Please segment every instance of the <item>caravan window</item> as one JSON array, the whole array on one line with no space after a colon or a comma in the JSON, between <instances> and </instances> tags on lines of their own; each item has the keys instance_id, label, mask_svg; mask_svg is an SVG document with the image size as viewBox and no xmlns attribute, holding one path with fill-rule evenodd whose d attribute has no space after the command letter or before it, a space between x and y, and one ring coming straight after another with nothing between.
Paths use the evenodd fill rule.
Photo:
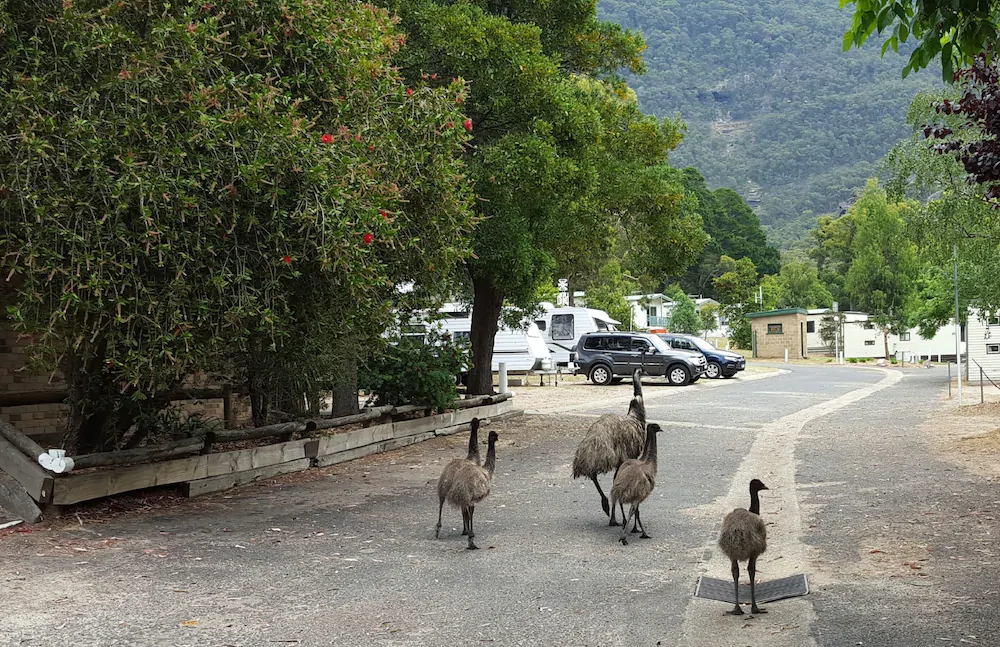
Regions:
<instances>
[{"instance_id":1,"label":"caravan window","mask_svg":"<svg viewBox=\"0 0 1000 647\"><path fill-rule=\"evenodd\" d=\"M614 328L610 326L606 322L601 320L595 319L596 326L599 331L610 331Z\"/></svg>"},{"instance_id":2,"label":"caravan window","mask_svg":"<svg viewBox=\"0 0 1000 647\"><path fill-rule=\"evenodd\" d=\"M1000 354L1000 344L989 344L986 348L987 354Z\"/></svg>"},{"instance_id":3,"label":"caravan window","mask_svg":"<svg viewBox=\"0 0 1000 647\"><path fill-rule=\"evenodd\" d=\"M815 331L815 321L807 321L806 330L807 333L814 333Z\"/></svg>"},{"instance_id":4,"label":"caravan window","mask_svg":"<svg viewBox=\"0 0 1000 647\"><path fill-rule=\"evenodd\" d=\"M536 320L536 322L535 322L537 326L540 331L545 331L546 329L546 321L544 320Z\"/></svg>"},{"instance_id":5,"label":"caravan window","mask_svg":"<svg viewBox=\"0 0 1000 647\"><path fill-rule=\"evenodd\" d=\"M571 340L575 338L574 329L574 315L570 314L553 314L552 319L551 339L556 340Z\"/></svg>"},{"instance_id":6,"label":"caravan window","mask_svg":"<svg viewBox=\"0 0 1000 647\"><path fill-rule=\"evenodd\" d=\"M469 342L471 339L471 333L468 331L457 331L453 333L453 337L454 341L464 341Z\"/></svg>"}]
</instances>

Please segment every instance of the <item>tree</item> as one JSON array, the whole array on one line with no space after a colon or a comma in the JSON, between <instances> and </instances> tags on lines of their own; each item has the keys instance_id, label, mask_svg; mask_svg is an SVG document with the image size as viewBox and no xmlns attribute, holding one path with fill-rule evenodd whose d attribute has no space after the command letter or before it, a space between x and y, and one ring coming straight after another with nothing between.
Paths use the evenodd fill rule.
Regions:
<instances>
[{"instance_id":1,"label":"tree","mask_svg":"<svg viewBox=\"0 0 1000 647\"><path fill-rule=\"evenodd\" d=\"M696 310L695 303L679 286L675 285L667 292L673 303L670 312L669 328L671 332L696 335L700 333L701 327L701 320Z\"/></svg>"},{"instance_id":2,"label":"tree","mask_svg":"<svg viewBox=\"0 0 1000 647\"><path fill-rule=\"evenodd\" d=\"M746 316L751 310L758 284L756 267L750 259L744 258L736 260L723 255L720 264L723 273L712 282L722 302L722 311L729 321L730 333L730 340L736 347L746 349L752 346L752 329Z\"/></svg>"},{"instance_id":3,"label":"tree","mask_svg":"<svg viewBox=\"0 0 1000 647\"><path fill-rule=\"evenodd\" d=\"M597 20L595 1L518 2L452 2L448 0L393 0L386 4L400 15L408 40L401 69L409 80L426 76L441 83L456 76L470 80L465 127L474 130L474 145L467 150L468 170L478 196L474 254L467 263L467 286L473 305L471 341L474 361L469 377L469 393L492 392L491 357L499 317L505 305L530 312L538 285L550 280L555 267L570 267L569 259L584 259L590 277L609 260L619 231L632 233L624 264L629 271L641 264L644 273L661 274L687 264L700 250L700 220L678 214L674 172L666 165L667 155L681 140L679 123L645 116L615 72L623 68L641 73L643 40L636 34Z\"/></svg>"},{"instance_id":4,"label":"tree","mask_svg":"<svg viewBox=\"0 0 1000 647\"><path fill-rule=\"evenodd\" d=\"M633 329L633 305L625 298L636 289L636 284L624 274L618 261L612 259L601 270L596 280L589 285L586 292L586 302L588 307L603 310L616 320L620 322L629 329Z\"/></svg>"},{"instance_id":5,"label":"tree","mask_svg":"<svg viewBox=\"0 0 1000 647\"><path fill-rule=\"evenodd\" d=\"M704 335L711 331L715 330L718 326L720 312L718 306L714 303L706 303L700 310L698 314L701 322L700 327L701 333Z\"/></svg>"},{"instance_id":6,"label":"tree","mask_svg":"<svg viewBox=\"0 0 1000 647\"><path fill-rule=\"evenodd\" d=\"M831 294L833 301L838 301L845 310L854 309L851 296L845 288L845 280L853 260L852 247L858 224L855 211L849 210L844 215L837 217L830 215L821 216L817 221L817 225L811 234L814 244L809 253L809 257L816 262L818 280Z\"/></svg>"},{"instance_id":7,"label":"tree","mask_svg":"<svg viewBox=\"0 0 1000 647\"><path fill-rule=\"evenodd\" d=\"M819 334L821 339L829 350L836 352L837 348L838 340L841 348L843 348L844 340L844 315L826 315L821 318L819 328Z\"/></svg>"},{"instance_id":8,"label":"tree","mask_svg":"<svg viewBox=\"0 0 1000 647\"><path fill-rule=\"evenodd\" d=\"M829 290L820 283L816 267L808 262L788 262L782 266L778 280L780 287L780 294L777 306L783 308L807 308L831 307L833 298Z\"/></svg>"},{"instance_id":9,"label":"tree","mask_svg":"<svg viewBox=\"0 0 1000 647\"><path fill-rule=\"evenodd\" d=\"M759 220L752 210L736 192L727 188L709 190L705 179L697 169L687 168L682 170L685 199L682 208L698 214L710 239L696 264L692 265L679 281L688 292L715 296L712 280L720 274L719 263L721 256L725 255L733 258L750 258L754 263L760 275L778 273L781 265L779 251L767 243L767 238Z\"/></svg>"},{"instance_id":10,"label":"tree","mask_svg":"<svg viewBox=\"0 0 1000 647\"><path fill-rule=\"evenodd\" d=\"M912 207L906 203L889 203L885 193L873 180L868 183L861 197L853 207L860 220L852 246L853 261L846 280L846 288L860 308L868 312L871 321L884 336L885 358L889 358L888 335L905 331L918 268L915 245L906 235L905 215Z\"/></svg>"},{"instance_id":11,"label":"tree","mask_svg":"<svg viewBox=\"0 0 1000 647\"><path fill-rule=\"evenodd\" d=\"M143 431L127 436L134 423L167 404L174 389L194 374L227 371L227 379L242 380L260 402L280 378L295 373L289 365L330 343L335 350L295 376L310 382L334 380L330 365L353 361L385 328L397 282L433 283L465 256L471 221L459 154L467 138L458 105L466 88L460 83L405 86L391 65L402 38L385 11L353 1L259 0L230 11L228 3L124 3L98 1L0 3L0 205L4 269L14 284L5 301L14 326L33 335L34 360L47 370L61 370L70 387L70 441L80 453L140 442Z\"/></svg>"},{"instance_id":12,"label":"tree","mask_svg":"<svg viewBox=\"0 0 1000 647\"><path fill-rule=\"evenodd\" d=\"M956 0L951 2L908 0L841 0L841 6L855 4L851 28L844 34L843 47L845 52L854 47L862 47L873 32L881 35L888 30L891 35L882 44L882 55L890 48L897 52L900 44L908 42L911 36L918 41L903 69L903 76L924 68L939 57L942 67L942 79L948 83L952 80L954 70L962 64L970 62L978 55L996 50L998 43L998 24L1000 20L1000 3L995 0Z\"/></svg>"}]
</instances>

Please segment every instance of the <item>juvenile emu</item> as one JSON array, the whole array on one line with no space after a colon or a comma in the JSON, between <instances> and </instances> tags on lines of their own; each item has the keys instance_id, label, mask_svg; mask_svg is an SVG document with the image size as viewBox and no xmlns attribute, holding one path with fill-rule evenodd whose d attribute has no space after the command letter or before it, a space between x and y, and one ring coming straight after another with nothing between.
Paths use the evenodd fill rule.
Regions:
<instances>
[{"instance_id":1,"label":"juvenile emu","mask_svg":"<svg viewBox=\"0 0 1000 647\"><path fill-rule=\"evenodd\" d=\"M488 438L488 450L484 464L479 466L470 461L462 461L457 467L445 496L448 503L462 510L463 518L463 534L468 534L468 549L473 550L478 548L474 543L473 517L476 504L485 499L490 493L493 474L495 469L496 457L495 445L499 435L494 431L490 431Z\"/></svg>"},{"instance_id":2,"label":"juvenile emu","mask_svg":"<svg viewBox=\"0 0 1000 647\"><path fill-rule=\"evenodd\" d=\"M616 474L619 467L626 460L638 457L642 449L645 436L645 409L643 403L641 379L641 370L637 368L633 375L634 396L630 403L628 415L606 414L597 419L590 427L578 446L573 460L573 479L584 476L592 480L601 498L602 507L606 515L610 515L608 498L603 491L598 480L599 475L615 470ZM616 525L612 516L611 525Z\"/></svg>"},{"instance_id":3,"label":"juvenile emu","mask_svg":"<svg viewBox=\"0 0 1000 647\"><path fill-rule=\"evenodd\" d=\"M758 607L755 598L754 582L757 557L766 551L766 527L759 515L759 491L769 489L757 478L751 480L749 486L751 501L749 510L737 508L725 516L718 544L731 561L736 603L730 614L739 616L744 613L739 604L739 561L748 561L747 571L750 579L751 601L751 613L763 614L767 611Z\"/></svg>"},{"instance_id":4,"label":"juvenile emu","mask_svg":"<svg viewBox=\"0 0 1000 647\"><path fill-rule=\"evenodd\" d=\"M645 445L640 458L626 460L621 466L615 478L611 491L611 525L614 525L615 504L630 503L629 517L623 517L621 543L627 545L626 535L628 523L634 514L637 525L642 533L640 538L649 538L640 519L639 505L648 498L655 486L657 467L657 442L656 435L662 431L658 424L648 424L646 431Z\"/></svg>"},{"instance_id":5,"label":"juvenile emu","mask_svg":"<svg viewBox=\"0 0 1000 647\"><path fill-rule=\"evenodd\" d=\"M481 465L478 441L478 432L481 420L474 417L471 421L471 429L467 456L463 459L454 459L447 464L440 476L437 487L439 499L439 517L436 528L435 537L439 537L443 507L448 493L454 481L455 474L464 463L471 463L477 466ZM467 534L467 526L463 524L463 535Z\"/></svg>"}]
</instances>

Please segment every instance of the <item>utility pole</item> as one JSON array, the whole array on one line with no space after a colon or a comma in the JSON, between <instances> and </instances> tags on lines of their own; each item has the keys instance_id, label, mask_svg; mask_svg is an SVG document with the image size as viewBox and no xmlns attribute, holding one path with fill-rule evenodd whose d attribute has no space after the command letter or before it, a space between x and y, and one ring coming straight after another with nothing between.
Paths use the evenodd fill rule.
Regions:
<instances>
[{"instance_id":1,"label":"utility pole","mask_svg":"<svg viewBox=\"0 0 1000 647\"><path fill-rule=\"evenodd\" d=\"M953 245L954 263L955 306L955 324L956 346L956 357L958 372L958 404L962 407L962 370L961 347L961 331L959 303L958 263L957 244Z\"/></svg>"}]
</instances>

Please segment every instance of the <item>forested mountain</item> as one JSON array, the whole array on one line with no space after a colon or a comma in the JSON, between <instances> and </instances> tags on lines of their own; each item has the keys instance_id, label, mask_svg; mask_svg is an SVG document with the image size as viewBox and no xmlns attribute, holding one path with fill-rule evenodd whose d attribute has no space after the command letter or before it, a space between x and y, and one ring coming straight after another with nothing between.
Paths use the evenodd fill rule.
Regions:
<instances>
[{"instance_id":1,"label":"forested mountain","mask_svg":"<svg viewBox=\"0 0 1000 647\"><path fill-rule=\"evenodd\" d=\"M850 9L840 10L836 0L600 0L601 17L641 31L647 41L647 74L628 79L645 110L664 117L680 113L689 129L683 144L670 158L673 166L696 166L714 187L732 187L754 205L773 242L787 249L813 225L818 214L837 210L874 172L874 164L901 138L910 134L903 117L915 92L940 84L940 67L902 79L900 71L907 58L890 52L881 60L879 38L861 51L842 52L842 37L851 20Z\"/></svg>"}]
</instances>

